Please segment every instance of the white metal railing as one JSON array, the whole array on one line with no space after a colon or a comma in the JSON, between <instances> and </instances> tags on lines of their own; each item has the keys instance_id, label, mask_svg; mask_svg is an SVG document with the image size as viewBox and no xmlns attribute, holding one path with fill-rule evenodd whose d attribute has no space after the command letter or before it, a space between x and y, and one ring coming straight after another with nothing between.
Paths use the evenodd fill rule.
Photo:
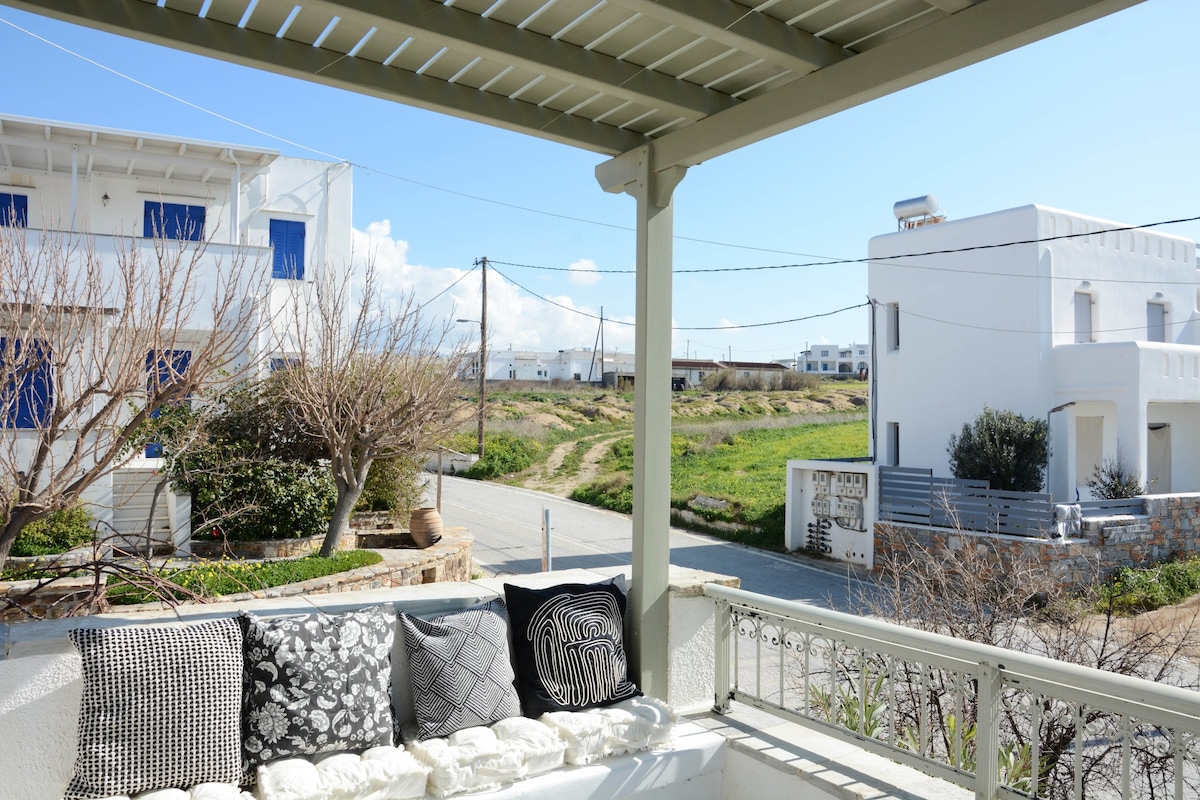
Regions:
<instances>
[{"instance_id":1,"label":"white metal railing","mask_svg":"<svg viewBox=\"0 0 1200 800\"><path fill-rule=\"evenodd\" d=\"M1192 800L1200 796L1200 693L717 585L706 584L705 593L716 600L715 682L716 710L723 713L731 700L743 702L974 790L977 798L1170 798Z\"/></svg>"}]
</instances>

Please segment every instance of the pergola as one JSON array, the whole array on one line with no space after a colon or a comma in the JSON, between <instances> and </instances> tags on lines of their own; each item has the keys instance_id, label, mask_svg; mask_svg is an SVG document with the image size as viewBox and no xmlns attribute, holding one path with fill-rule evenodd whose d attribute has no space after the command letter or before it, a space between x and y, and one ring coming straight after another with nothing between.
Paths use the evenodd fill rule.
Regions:
<instances>
[{"instance_id":1,"label":"pergola","mask_svg":"<svg viewBox=\"0 0 1200 800\"><path fill-rule=\"evenodd\" d=\"M796 127L1120 10L1142 0L609 0L97 0L0 0L4 4L94 28L514 130L611 156L595 169L602 189L634 196L637 210L635 441L631 655L644 692L666 697L672 260L672 193L691 166Z\"/></svg>"}]
</instances>

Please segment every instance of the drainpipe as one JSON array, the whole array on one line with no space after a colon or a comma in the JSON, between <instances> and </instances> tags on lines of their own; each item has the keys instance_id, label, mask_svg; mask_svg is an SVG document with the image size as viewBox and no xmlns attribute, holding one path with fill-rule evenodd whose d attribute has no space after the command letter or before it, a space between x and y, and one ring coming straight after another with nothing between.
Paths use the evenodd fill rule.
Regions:
<instances>
[{"instance_id":1,"label":"drainpipe","mask_svg":"<svg viewBox=\"0 0 1200 800\"><path fill-rule=\"evenodd\" d=\"M78 145L72 145L71 180L71 231L76 233L77 200L78 190Z\"/></svg>"},{"instance_id":2,"label":"drainpipe","mask_svg":"<svg viewBox=\"0 0 1200 800\"><path fill-rule=\"evenodd\" d=\"M236 245L241 242L240 219L240 183L241 175L240 164L231 149L227 149L224 154L233 163L230 192L230 219L231 225L230 229L231 243Z\"/></svg>"}]
</instances>

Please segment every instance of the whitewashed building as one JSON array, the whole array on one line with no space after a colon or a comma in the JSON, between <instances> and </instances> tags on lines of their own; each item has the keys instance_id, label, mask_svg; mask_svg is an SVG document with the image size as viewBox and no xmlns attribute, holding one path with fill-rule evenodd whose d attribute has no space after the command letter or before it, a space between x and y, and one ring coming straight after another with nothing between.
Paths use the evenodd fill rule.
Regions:
<instances>
[{"instance_id":1,"label":"whitewashed building","mask_svg":"<svg viewBox=\"0 0 1200 800\"><path fill-rule=\"evenodd\" d=\"M179 248L196 247L199 254L200 299L236 259L253 265L259 293L242 300L256 309L260 322L268 318L281 335L290 324L294 292L313 282L327 269L349 269L351 241L352 177L349 165L283 157L273 150L0 114L0 226L27 229L26 246L35 249L69 238L95 250L97 264L110 264L123 253L139 250L152 261L155 240L178 240ZM146 487L160 460L140 452L121 470L94 485L88 497L99 519L120 531L145 529L149 503ZM264 372L295 354L278 351L269 325L256 337L248 337L239 364L255 364ZM180 535L188 513L172 497L158 507L153 527L156 537L167 540ZM213 325L201 301L182 342L200 342ZM36 435L20 410L6 423L11 437ZM186 365L191 353L182 348L169 354L172 365ZM34 396L49 397L49 388L32 387ZM48 375L39 373L30 380L49 380Z\"/></svg>"},{"instance_id":2,"label":"whitewashed building","mask_svg":"<svg viewBox=\"0 0 1200 800\"><path fill-rule=\"evenodd\" d=\"M554 380L599 383L605 372L633 373L634 367L634 354L614 351L599 351L584 347L552 351L543 351L508 349L504 350L489 350L487 357L487 381L512 381L550 382ZM465 373L465 377L478 379L478 359L473 359Z\"/></svg>"},{"instance_id":3,"label":"whitewashed building","mask_svg":"<svg viewBox=\"0 0 1200 800\"><path fill-rule=\"evenodd\" d=\"M1150 493L1200 491L1200 283L1195 242L1183 237L1036 205L1030 205L966 219L938 222L872 238L870 242L869 293L873 303L877 349L871 441L878 463L932 469L935 475L949 475L947 440L988 406L1050 421L1052 454L1048 472L1050 490L1060 501L1089 496L1085 483L1100 462L1118 457L1142 478Z\"/></svg>"},{"instance_id":4,"label":"whitewashed building","mask_svg":"<svg viewBox=\"0 0 1200 800\"><path fill-rule=\"evenodd\" d=\"M796 363L796 371L826 375L865 375L870 368L870 350L867 344L853 344L842 346L835 344L816 344L801 352Z\"/></svg>"}]
</instances>

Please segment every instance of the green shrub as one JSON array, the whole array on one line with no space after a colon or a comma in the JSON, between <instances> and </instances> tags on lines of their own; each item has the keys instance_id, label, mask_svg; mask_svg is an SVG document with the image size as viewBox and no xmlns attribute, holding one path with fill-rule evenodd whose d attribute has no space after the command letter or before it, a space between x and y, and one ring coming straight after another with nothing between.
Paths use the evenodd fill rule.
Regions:
<instances>
[{"instance_id":1,"label":"green shrub","mask_svg":"<svg viewBox=\"0 0 1200 800\"><path fill-rule=\"evenodd\" d=\"M1028 418L1009 410L999 411L986 406L983 411L971 424L964 423L960 434L951 436L948 447L952 475L962 479L988 480L990 488L1005 491L1036 492L1042 487L1042 478L1049 454L1048 430L1046 420Z\"/></svg>"},{"instance_id":2,"label":"green shrub","mask_svg":"<svg viewBox=\"0 0 1200 800\"><path fill-rule=\"evenodd\" d=\"M9 555L20 557L48 555L62 553L77 547L92 543L95 535L94 518L82 505L73 507L55 512L45 518L26 525L16 536Z\"/></svg>"},{"instance_id":3,"label":"green shrub","mask_svg":"<svg viewBox=\"0 0 1200 800\"><path fill-rule=\"evenodd\" d=\"M622 513L631 513L633 508L633 489L630 474L617 473L576 488L570 495L570 499Z\"/></svg>"},{"instance_id":4,"label":"green shrub","mask_svg":"<svg viewBox=\"0 0 1200 800\"><path fill-rule=\"evenodd\" d=\"M1186 560L1166 562L1150 568L1124 567L1101 589L1098 610L1103 612L1109 609L1120 614L1134 614L1176 604L1200 592L1200 558L1193 557Z\"/></svg>"},{"instance_id":5,"label":"green shrub","mask_svg":"<svg viewBox=\"0 0 1200 800\"><path fill-rule=\"evenodd\" d=\"M218 561L203 563L180 570L159 570L156 575L206 598L257 590L326 576L382 562L382 558L376 551L357 551L338 552L328 559L314 554L303 558L262 562ZM122 605L149 602L166 597L180 600L189 598L185 592L174 590L160 590L156 593L124 580L109 581L105 598L113 604Z\"/></svg>"},{"instance_id":6,"label":"green shrub","mask_svg":"<svg viewBox=\"0 0 1200 800\"><path fill-rule=\"evenodd\" d=\"M1115 459L1106 459L1094 468L1091 478L1085 482L1097 499L1124 499L1138 497L1146 492L1138 477L1126 465L1119 454Z\"/></svg>"},{"instance_id":7,"label":"green shrub","mask_svg":"<svg viewBox=\"0 0 1200 800\"><path fill-rule=\"evenodd\" d=\"M336 499L336 492L331 475L326 467L272 459L245 459L226 462L221 459L229 453L224 451L211 450L189 457L187 478L176 484L191 493L193 536L200 539L225 537L236 541L298 538L325 533Z\"/></svg>"},{"instance_id":8,"label":"green shrub","mask_svg":"<svg viewBox=\"0 0 1200 800\"><path fill-rule=\"evenodd\" d=\"M502 432L485 435L485 443L484 456L463 473L465 477L477 479L489 479L522 471L530 467L541 453L543 447L539 442Z\"/></svg>"},{"instance_id":9,"label":"green shrub","mask_svg":"<svg viewBox=\"0 0 1200 800\"><path fill-rule=\"evenodd\" d=\"M384 511L393 512L398 516L406 516L423 501L424 486L422 480L424 458L415 456L398 456L390 458L378 458L372 462L362 493L355 507L356 511Z\"/></svg>"}]
</instances>

